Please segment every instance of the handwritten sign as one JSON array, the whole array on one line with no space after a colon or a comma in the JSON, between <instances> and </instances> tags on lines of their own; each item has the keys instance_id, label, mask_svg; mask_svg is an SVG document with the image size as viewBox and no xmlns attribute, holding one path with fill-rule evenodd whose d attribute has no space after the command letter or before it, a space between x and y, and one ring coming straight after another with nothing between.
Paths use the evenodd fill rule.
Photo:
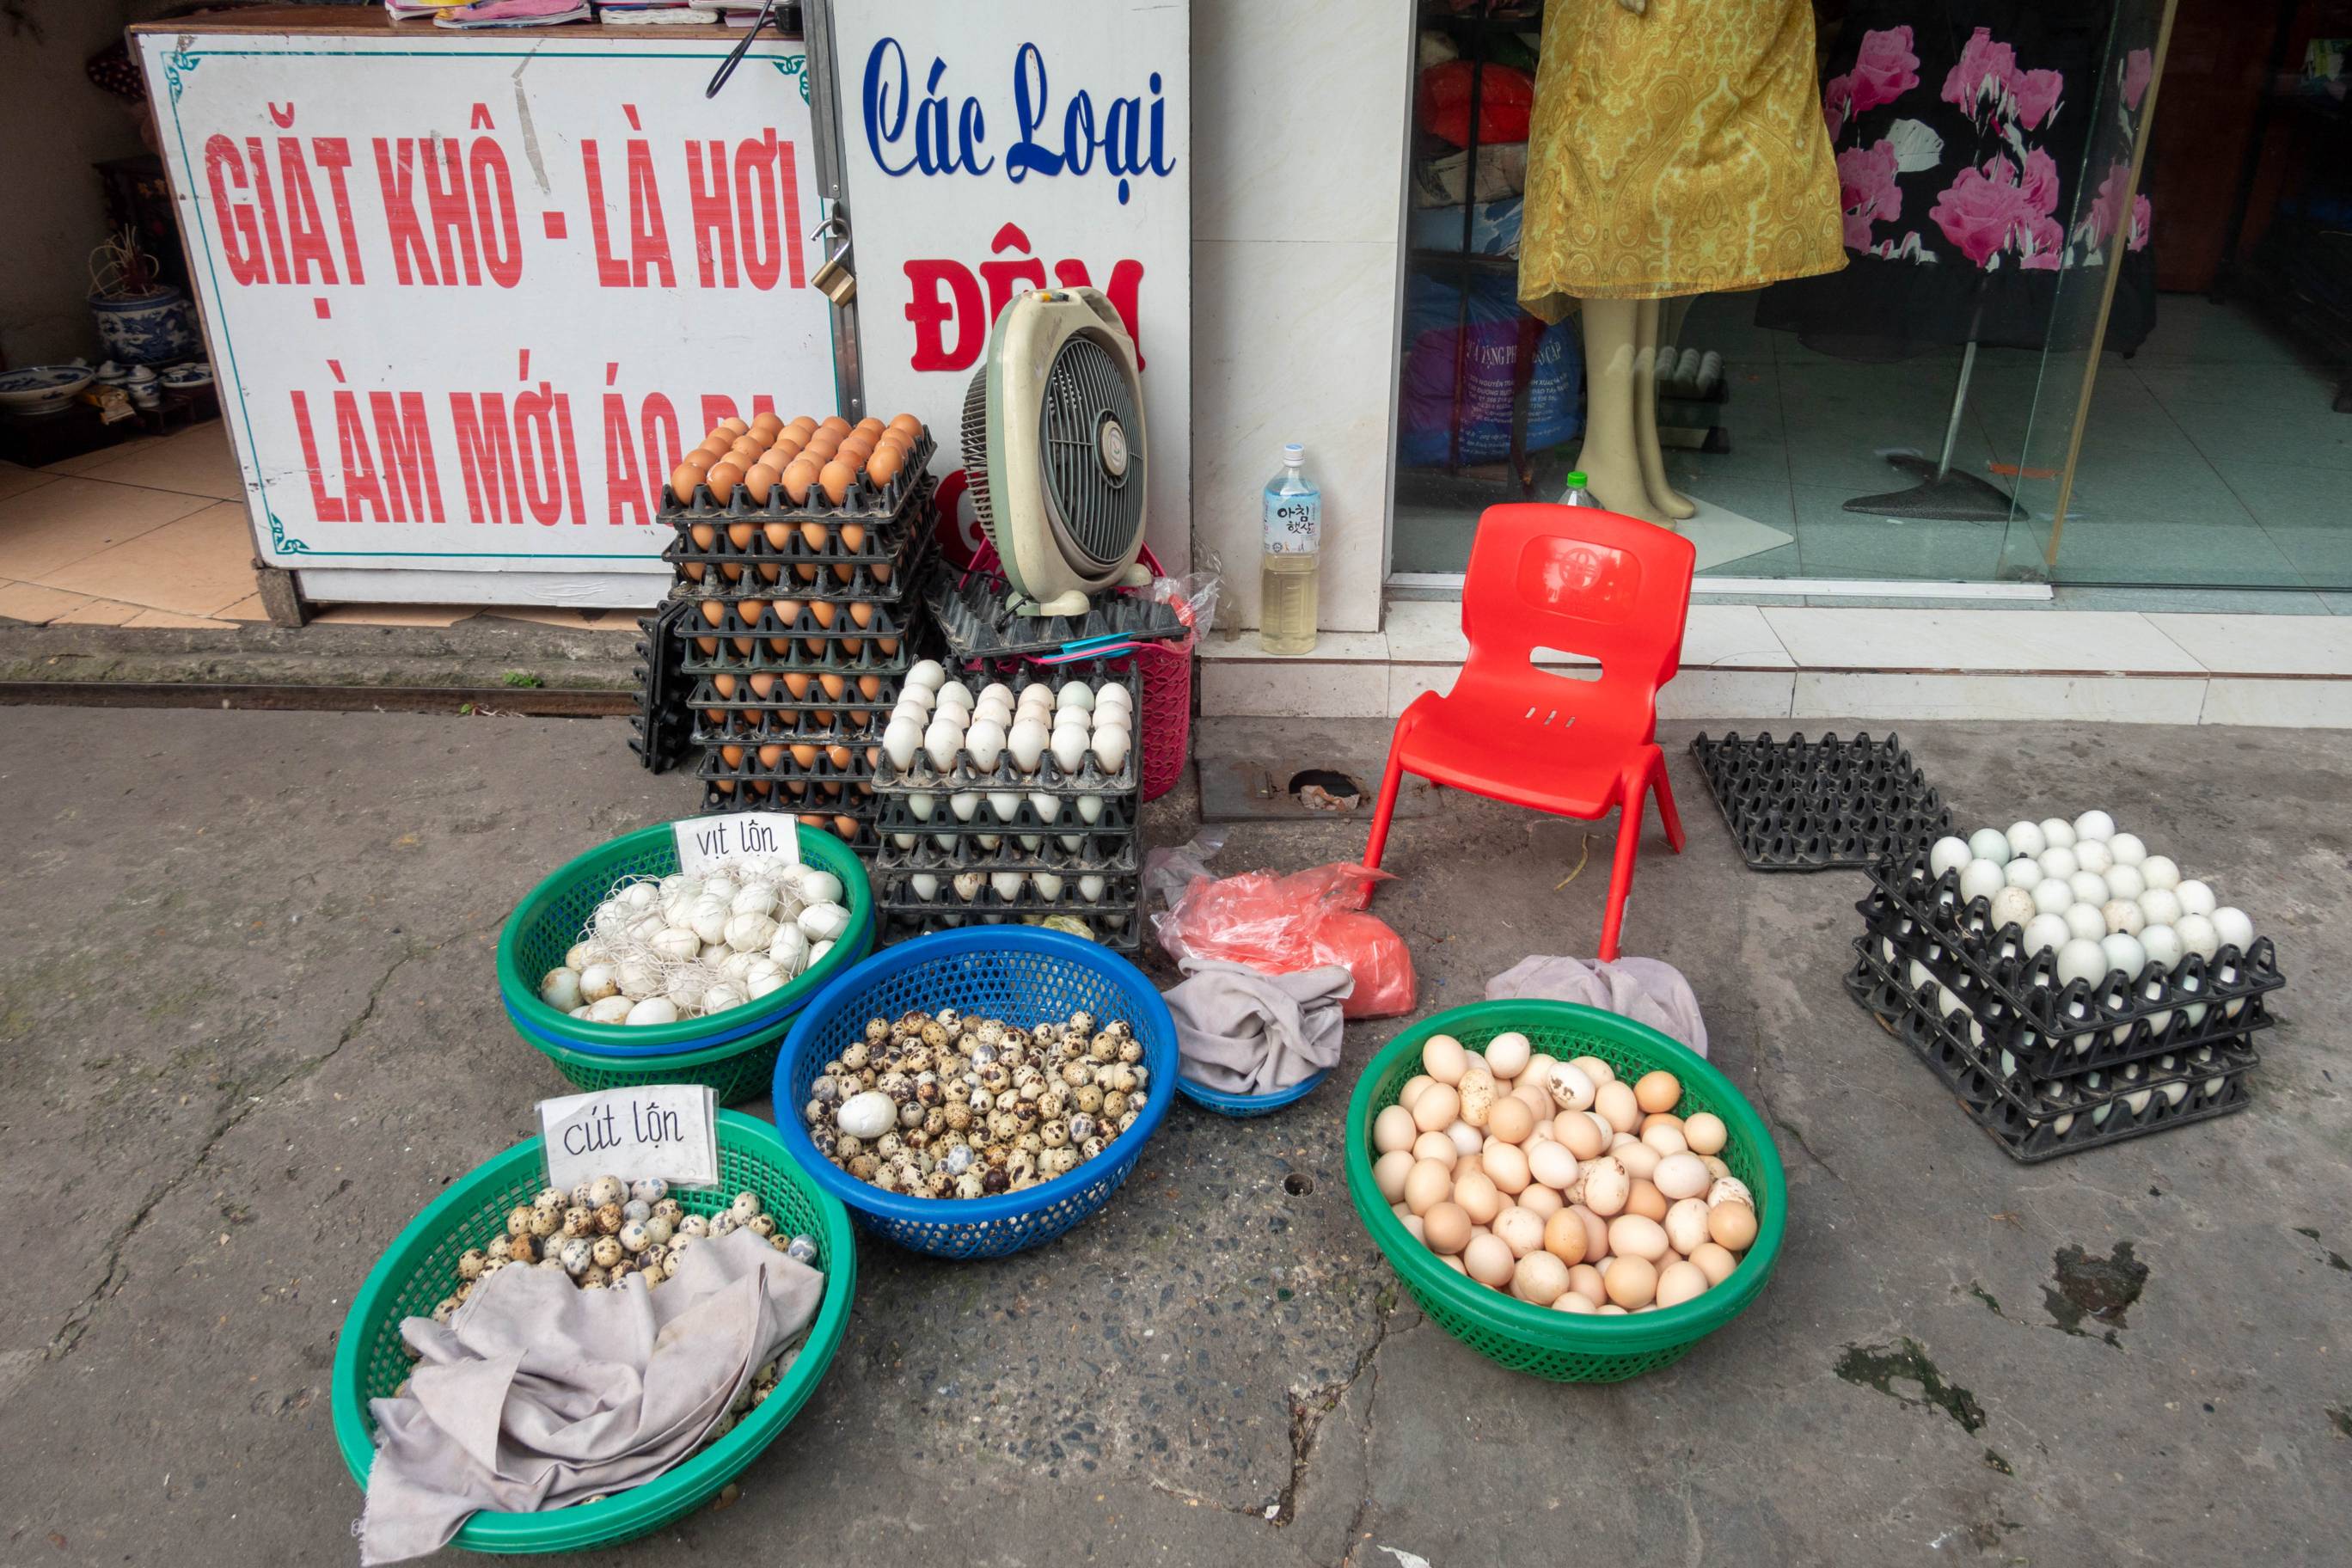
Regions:
<instances>
[{"instance_id":1,"label":"handwritten sign","mask_svg":"<svg viewBox=\"0 0 2352 1568\"><path fill-rule=\"evenodd\" d=\"M767 812L745 812L678 821L673 826L681 873L701 873L723 862L753 855L780 858L793 865L800 862L795 819L787 814Z\"/></svg>"},{"instance_id":2,"label":"handwritten sign","mask_svg":"<svg viewBox=\"0 0 2352 1568\"><path fill-rule=\"evenodd\" d=\"M712 1187L719 1184L714 1094L707 1085L652 1085L565 1097L539 1102L550 1186L564 1190L607 1173L629 1182L652 1175L683 1187Z\"/></svg>"}]
</instances>

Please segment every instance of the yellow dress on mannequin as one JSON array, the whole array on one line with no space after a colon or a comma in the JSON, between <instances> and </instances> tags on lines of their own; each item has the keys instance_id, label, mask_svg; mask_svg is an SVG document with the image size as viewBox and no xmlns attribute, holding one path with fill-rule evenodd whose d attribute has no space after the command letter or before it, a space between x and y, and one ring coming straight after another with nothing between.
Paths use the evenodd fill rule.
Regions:
<instances>
[{"instance_id":1,"label":"yellow dress on mannequin","mask_svg":"<svg viewBox=\"0 0 2352 1568\"><path fill-rule=\"evenodd\" d=\"M1577 299L1648 300L1753 288L1781 279L1834 271L1845 265L1838 175L1821 109L1811 0L1650 0L1638 13L1611 0L1555 0L1546 8L1528 148L1518 289L1521 305L1547 321L1564 320Z\"/></svg>"}]
</instances>

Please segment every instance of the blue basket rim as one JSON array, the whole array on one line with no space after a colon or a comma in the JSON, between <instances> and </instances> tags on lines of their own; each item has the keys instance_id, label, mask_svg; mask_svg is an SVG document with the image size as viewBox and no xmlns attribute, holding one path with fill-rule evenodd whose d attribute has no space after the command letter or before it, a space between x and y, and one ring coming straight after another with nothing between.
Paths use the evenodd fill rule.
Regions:
<instances>
[{"instance_id":1,"label":"blue basket rim","mask_svg":"<svg viewBox=\"0 0 2352 1568\"><path fill-rule=\"evenodd\" d=\"M1149 977L1121 955L1094 941L1039 927L997 926L929 933L884 949L838 976L803 1007L779 1051L772 1086L772 1115L787 1149L814 1180L854 1211L898 1222L927 1226L983 1226L1026 1216L1081 1193L1101 1180L1112 1152L1022 1192L972 1199L935 1199L886 1192L848 1173L818 1150L800 1120L800 1100L789 1083L794 1061L849 991L955 954L996 950L1040 952L1107 973L1134 1000L1140 1016L1131 1021L1150 1054L1148 1025L1160 1031L1166 1064L1152 1063L1152 1082L1136 1124L1117 1142L1131 1143L1136 1157L1164 1118L1176 1095L1175 1026L1165 1003Z\"/></svg>"},{"instance_id":2,"label":"blue basket rim","mask_svg":"<svg viewBox=\"0 0 2352 1568\"><path fill-rule=\"evenodd\" d=\"M1266 1094L1250 1095L1217 1090L1183 1077L1180 1070L1176 1090L1187 1099L1205 1108L1222 1111L1230 1110L1261 1111L1280 1109L1305 1098L1328 1078L1334 1069L1327 1067L1297 1084Z\"/></svg>"},{"instance_id":3,"label":"blue basket rim","mask_svg":"<svg viewBox=\"0 0 2352 1568\"><path fill-rule=\"evenodd\" d=\"M503 1004L511 1025L529 1039L554 1046L575 1056L625 1060L652 1057L667 1057L699 1052L770 1030L800 1009L789 1003L783 1007L767 1012L737 1026L689 1041L647 1046L594 1045L559 1037L542 1030L510 1004ZM858 955L842 973L854 973L873 943L877 925L877 910L871 907L858 943ZM729 1009L730 1015L742 1010Z\"/></svg>"}]
</instances>

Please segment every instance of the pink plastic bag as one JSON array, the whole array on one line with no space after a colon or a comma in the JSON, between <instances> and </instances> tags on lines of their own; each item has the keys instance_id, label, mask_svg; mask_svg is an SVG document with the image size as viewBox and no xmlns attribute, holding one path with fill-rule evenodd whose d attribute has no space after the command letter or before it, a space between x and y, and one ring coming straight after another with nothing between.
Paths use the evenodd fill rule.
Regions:
<instances>
[{"instance_id":1,"label":"pink plastic bag","mask_svg":"<svg viewBox=\"0 0 2352 1568\"><path fill-rule=\"evenodd\" d=\"M1381 920L1363 912L1375 882L1391 875L1358 865L1331 864L1285 876L1261 871L1221 879L1200 876L1192 880L1156 925L1160 945L1174 959L1227 960L1276 974L1328 964L1344 965L1355 976L1354 990L1342 1005L1345 1017L1362 1018L1408 1014L1415 1006L1415 983L1411 956L1403 939Z\"/></svg>"}]
</instances>

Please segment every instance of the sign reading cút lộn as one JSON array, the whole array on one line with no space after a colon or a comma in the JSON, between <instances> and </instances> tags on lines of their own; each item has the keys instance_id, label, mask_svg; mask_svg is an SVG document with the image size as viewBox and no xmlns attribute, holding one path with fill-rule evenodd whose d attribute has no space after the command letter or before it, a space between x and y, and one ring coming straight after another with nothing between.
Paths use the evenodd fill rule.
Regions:
<instances>
[{"instance_id":1,"label":"sign reading c\u00fat l\u1ed9n","mask_svg":"<svg viewBox=\"0 0 2352 1568\"><path fill-rule=\"evenodd\" d=\"M735 38L667 38L585 28L562 36L209 30L194 18L136 36L259 548L268 563L308 568L644 574L641 604L660 595L668 530L656 523L667 475L722 417L830 413L836 407L828 300L806 280L821 259L806 238L819 222L805 54L799 42L762 37L717 100L703 89Z\"/></svg>"},{"instance_id":2,"label":"sign reading c\u00fat l\u1ed9n","mask_svg":"<svg viewBox=\"0 0 2352 1568\"><path fill-rule=\"evenodd\" d=\"M677 1186L709 1188L719 1184L713 1091L705 1085L652 1085L563 1097L538 1103L550 1185L563 1190L608 1173L627 1182L656 1176Z\"/></svg>"}]
</instances>

